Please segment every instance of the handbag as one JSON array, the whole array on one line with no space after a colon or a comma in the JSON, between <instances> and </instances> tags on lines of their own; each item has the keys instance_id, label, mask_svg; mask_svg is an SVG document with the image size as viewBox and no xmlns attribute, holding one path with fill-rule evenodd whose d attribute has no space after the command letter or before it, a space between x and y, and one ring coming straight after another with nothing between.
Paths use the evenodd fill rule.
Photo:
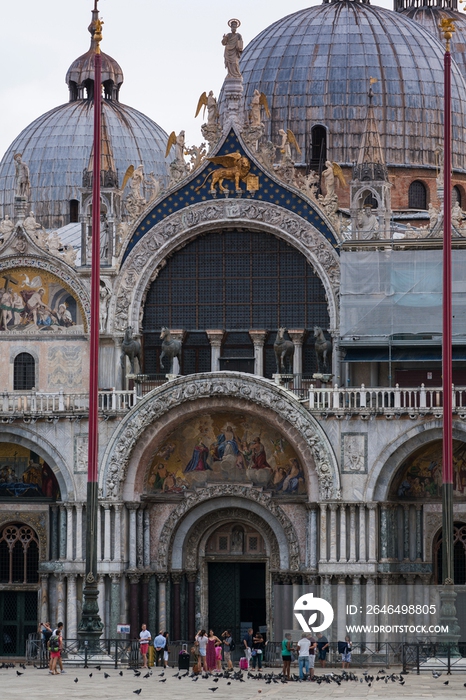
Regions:
<instances>
[{"instance_id":1,"label":"handbag","mask_svg":"<svg viewBox=\"0 0 466 700\"><path fill-rule=\"evenodd\" d=\"M251 656L256 656L257 654L257 650L255 649L254 648L251 652Z\"/></svg>"}]
</instances>

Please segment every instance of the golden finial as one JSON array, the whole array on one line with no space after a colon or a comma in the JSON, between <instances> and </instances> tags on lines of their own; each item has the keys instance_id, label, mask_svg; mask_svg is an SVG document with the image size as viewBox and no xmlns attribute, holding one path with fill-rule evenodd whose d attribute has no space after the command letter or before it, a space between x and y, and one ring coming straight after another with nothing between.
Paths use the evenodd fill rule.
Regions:
<instances>
[{"instance_id":1,"label":"golden finial","mask_svg":"<svg viewBox=\"0 0 466 700\"><path fill-rule=\"evenodd\" d=\"M96 46L96 50L95 48L96 53L100 53L100 42L101 42L103 38L102 33L102 25L104 24L103 20L97 19L94 24L94 33L93 38L95 42Z\"/></svg>"},{"instance_id":2,"label":"golden finial","mask_svg":"<svg viewBox=\"0 0 466 700\"><path fill-rule=\"evenodd\" d=\"M450 52L450 41L454 32L456 31L455 26L455 21L451 18L447 17L443 17L438 27L442 30L444 38L446 42L446 51Z\"/></svg>"}]
</instances>

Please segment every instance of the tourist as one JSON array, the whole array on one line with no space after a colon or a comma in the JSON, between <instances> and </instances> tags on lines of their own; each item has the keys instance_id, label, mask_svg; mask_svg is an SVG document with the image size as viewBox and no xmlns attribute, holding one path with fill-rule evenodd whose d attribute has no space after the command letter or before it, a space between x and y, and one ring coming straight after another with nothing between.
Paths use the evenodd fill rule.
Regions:
<instances>
[{"instance_id":1,"label":"tourist","mask_svg":"<svg viewBox=\"0 0 466 700\"><path fill-rule=\"evenodd\" d=\"M143 660L143 664L142 668L148 668L147 659L149 644L151 639L151 635L147 628L146 624L142 624L141 631L139 636L140 650Z\"/></svg>"},{"instance_id":2,"label":"tourist","mask_svg":"<svg viewBox=\"0 0 466 700\"><path fill-rule=\"evenodd\" d=\"M206 650L206 662L207 670L210 672L216 669L216 651L215 651L217 643L221 644L221 640L215 635L212 629L210 629L209 632Z\"/></svg>"},{"instance_id":3,"label":"tourist","mask_svg":"<svg viewBox=\"0 0 466 700\"><path fill-rule=\"evenodd\" d=\"M168 666L169 655L170 651L169 647L168 642L169 633L165 631L164 636L166 640L166 645L164 651L164 668L167 668Z\"/></svg>"},{"instance_id":4,"label":"tourist","mask_svg":"<svg viewBox=\"0 0 466 700\"><path fill-rule=\"evenodd\" d=\"M157 666L159 659L163 667L164 663L164 653L166 645L167 640L162 631L161 630L154 640L155 658L155 666Z\"/></svg>"},{"instance_id":5,"label":"tourist","mask_svg":"<svg viewBox=\"0 0 466 700\"><path fill-rule=\"evenodd\" d=\"M315 662L317 647L317 640L312 635L308 633L307 637L310 642L309 653L309 680L314 682L314 670Z\"/></svg>"},{"instance_id":6,"label":"tourist","mask_svg":"<svg viewBox=\"0 0 466 700\"><path fill-rule=\"evenodd\" d=\"M318 657L320 662L321 668L325 669L326 665L327 654L329 650L329 644L328 640L326 636L319 632L317 635L317 645Z\"/></svg>"},{"instance_id":7,"label":"tourist","mask_svg":"<svg viewBox=\"0 0 466 700\"><path fill-rule=\"evenodd\" d=\"M342 669L349 669L351 661L352 643L348 634L345 638L345 643L342 649Z\"/></svg>"},{"instance_id":8,"label":"tourist","mask_svg":"<svg viewBox=\"0 0 466 700\"><path fill-rule=\"evenodd\" d=\"M282 643L281 651L283 664L282 675L290 679L291 668L292 652L293 645L292 642L292 636L290 633L286 633Z\"/></svg>"},{"instance_id":9,"label":"tourist","mask_svg":"<svg viewBox=\"0 0 466 700\"><path fill-rule=\"evenodd\" d=\"M224 646L224 660L226 661L228 670L233 670L234 667L231 655L233 650L235 649L235 645L230 630L226 630L222 635L223 642Z\"/></svg>"},{"instance_id":10,"label":"tourist","mask_svg":"<svg viewBox=\"0 0 466 700\"><path fill-rule=\"evenodd\" d=\"M305 632L303 632L302 637L297 644L299 653L298 660L299 672L299 676L300 680L306 679L309 674L309 652L311 644L310 640Z\"/></svg>"},{"instance_id":11,"label":"tourist","mask_svg":"<svg viewBox=\"0 0 466 700\"><path fill-rule=\"evenodd\" d=\"M249 628L246 634L243 638L243 643L246 659L250 662L252 654L253 642L254 636L252 628Z\"/></svg>"},{"instance_id":12,"label":"tourist","mask_svg":"<svg viewBox=\"0 0 466 700\"><path fill-rule=\"evenodd\" d=\"M253 640L252 657L251 655L252 668L255 669L257 664L258 669L261 670L262 668L262 658L264 651L265 643L262 634L258 633L254 636Z\"/></svg>"},{"instance_id":13,"label":"tourist","mask_svg":"<svg viewBox=\"0 0 466 700\"><path fill-rule=\"evenodd\" d=\"M61 629L57 628L51 636L49 640L50 666L49 674L54 675L60 675L57 670L57 662L61 662L62 638ZM61 673L65 672L62 669Z\"/></svg>"},{"instance_id":14,"label":"tourist","mask_svg":"<svg viewBox=\"0 0 466 700\"><path fill-rule=\"evenodd\" d=\"M63 622L58 622L56 629L53 630L52 636L59 636L60 640L59 651L58 662L60 669L60 673L65 674L66 672L63 667L62 655L63 647ZM55 665L56 667L56 662Z\"/></svg>"},{"instance_id":15,"label":"tourist","mask_svg":"<svg viewBox=\"0 0 466 700\"><path fill-rule=\"evenodd\" d=\"M208 638L205 630L203 629L197 632L195 640L195 644L197 645L201 664L204 671L207 672L206 658L206 654Z\"/></svg>"}]
</instances>

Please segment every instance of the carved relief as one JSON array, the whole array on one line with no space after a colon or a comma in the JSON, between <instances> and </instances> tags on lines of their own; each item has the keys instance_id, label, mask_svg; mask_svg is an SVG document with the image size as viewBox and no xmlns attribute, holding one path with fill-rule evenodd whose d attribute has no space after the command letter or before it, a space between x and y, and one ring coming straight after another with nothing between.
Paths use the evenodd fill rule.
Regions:
<instances>
[{"instance_id":1,"label":"carved relief","mask_svg":"<svg viewBox=\"0 0 466 700\"><path fill-rule=\"evenodd\" d=\"M131 453L139 436L155 421L170 410L185 402L218 395L245 399L257 405L273 410L298 431L304 439L312 453L318 478L320 496L321 500L340 498L339 476L335 457L323 432L317 423L301 405L285 391L271 383L255 377L247 378L228 375L218 375L214 376L209 374L186 379L182 378L161 387L155 395L149 396L137 405L124 419L109 446L104 461L106 465L106 494L108 498L117 499L121 492L122 484L125 479Z\"/></svg>"},{"instance_id":2,"label":"carved relief","mask_svg":"<svg viewBox=\"0 0 466 700\"><path fill-rule=\"evenodd\" d=\"M262 505L278 520L286 535L290 560L290 569L299 570L299 550L297 537L292 524L283 511L273 500L270 495L253 488L230 484L200 489L193 493L186 494L185 498L170 514L165 523L159 538L157 564L160 569L167 568L171 553L171 547L176 528L186 513L194 507L207 500L217 497L230 496L243 498L254 501ZM278 544L272 530L261 517L246 509L238 507L219 511L215 511L199 520L190 533L186 549L187 555L186 568L191 569L197 568L198 547L201 536L210 526L222 520L226 512L231 519L246 520L259 530L270 543L271 551L271 566L279 569L279 555Z\"/></svg>"},{"instance_id":3,"label":"carved relief","mask_svg":"<svg viewBox=\"0 0 466 700\"><path fill-rule=\"evenodd\" d=\"M152 279L153 272L168 255L174 250L208 229L208 224L227 220L230 224L232 219L261 222L274 228L270 231L291 243L300 242L302 251L316 270L322 281L329 299L331 323L336 327L337 323L337 304L332 302L338 298L340 278L339 258L332 246L312 225L296 214L285 211L278 206L265 202L257 203L250 200L200 203L192 206L186 211L175 213L159 223L140 240L138 244L131 252L124 264L113 303L114 332L121 332L131 324L137 333L140 307Z\"/></svg>"}]
</instances>

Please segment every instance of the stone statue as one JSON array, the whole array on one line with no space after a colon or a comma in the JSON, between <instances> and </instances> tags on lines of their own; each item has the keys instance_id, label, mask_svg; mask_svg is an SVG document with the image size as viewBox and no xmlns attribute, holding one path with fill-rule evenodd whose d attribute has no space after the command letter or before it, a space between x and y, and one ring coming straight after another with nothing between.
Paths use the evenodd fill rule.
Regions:
<instances>
[{"instance_id":1,"label":"stone statue","mask_svg":"<svg viewBox=\"0 0 466 700\"><path fill-rule=\"evenodd\" d=\"M57 255L62 247L62 243L60 239L57 231L53 231L53 232L48 242L48 248L51 253Z\"/></svg>"},{"instance_id":2,"label":"stone statue","mask_svg":"<svg viewBox=\"0 0 466 700\"><path fill-rule=\"evenodd\" d=\"M185 151L185 133L183 129L177 136L173 130L168 139L165 157L168 157L172 147L175 146L175 158L170 165L170 177L169 188L176 184L188 174L189 170L184 159Z\"/></svg>"},{"instance_id":3,"label":"stone statue","mask_svg":"<svg viewBox=\"0 0 466 700\"><path fill-rule=\"evenodd\" d=\"M285 130L280 128L279 133L281 137L281 142L279 146L280 152L282 155L281 161L287 160L292 161L292 155L291 148L294 147L299 155L301 155L301 150L296 140L294 133L289 129Z\"/></svg>"},{"instance_id":4,"label":"stone statue","mask_svg":"<svg viewBox=\"0 0 466 700\"><path fill-rule=\"evenodd\" d=\"M28 199L30 192L30 175L28 166L22 162L22 154L18 153L14 155L15 167L15 196Z\"/></svg>"},{"instance_id":5,"label":"stone statue","mask_svg":"<svg viewBox=\"0 0 466 700\"><path fill-rule=\"evenodd\" d=\"M153 171L149 173L149 176L146 181L146 185L150 188L151 193L149 198L148 203L150 203L156 200L161 190L161 185L160 180L157 179Z\"/></svg>"},{"instance_id":6,"label":"stone statue","mask_svg":"<svg viewBox=\"0 0 466 700\"><path fill-rule=\"evenodd\" d=\"M100 332L106 332L109 302L111 294L110 290L104 280L100 280L100 289L99 298L100 296L99 312Z\"/></svg>"},{"instance_id":7,"label":"stone statue","mask_svg":"<svg viewBox=\"0 0 466 700\"><path fill-rule=\"evenodd\" d=\"M204 115L207 107L207 126L216 126L218 122L219 114L217 102L212 90L208 94L205 92L200 96L197 107L195 117L196 118L200 112L201 108L204 107Z\"/></svg>"},{"instance_id":8,"label":"stone statue","mask_svg":"<svg viewBox=\"0 0 466 700\"><path fill-rule=\"evenodd\" d=\"M429 230L430 230L434 229L438 221L440 212L438 207L435 206L431 203L429 203L428 207L429 221L430 219L429 226Z\"/></svg>"},{"instance_id":9,"label":"stone statue","mask_svg":"<svg viewBox=\"0 0 466 700\"><path fill-rule=\"evenodd\" d=\"M231 19L227 22L231 30L228 34L224 34L221 44L225 46L224 55L225 67L227 70L227 78L242 79L242 76L239 67L239 62L243 49L243 41L241 35L237 31L237 30L241 24L239 20L235 19Z\"/></svg>"},{"instance_id":10,"label":"stone statue","mask_svg":"<svg viewBox=\"0 0 466 700\"><path fill-rule=\"evenodd\" d=\"M28 247L28 243L26 238L24 234L23 233L19 233L16 238L15 242L14 242L12 247L16 249L18 253L23 254L25 253Z\"/></svg>"},{"instance_id":11,"label":"stone statue","mask_svg":"<svg viewBox=\"0 0 466 700\"><path fill-rule=\"evenodd\" d=\"M451 218L452 224L456 229L460 229L462 221L464 214L459 203L456 201L452 208L451 213Z\"/></svg>"},{"instance_id":12,"label":"stone statue","mask_svg":"<svg viewBox=\"0 0 466 700\"><path fill-rule=\"evenodd\" d=\"M161 330L160 338L162 341L162 351L159 360L161 369L165 369L164 365L162 361L164 357L168 358L169 364L168 374L173 374L173 361L176 357L181 366L181 353L182 345L181 340L171 338L171 333L169 329L164 326Z\"/></svg>"},{"instance_id":13,"label":"stone statue","mask_svg":"<svg viewBox=\"0 0 466 700\"><path fill-rule=\"evenodd\" d=\"M249 122L251 127L257 127L262 125L261 116L261 108L264 107L267 117L270 117L270 111L267 99L265 94L256 89L255 88L250 106Z\"/></svg>"},{"instance_id":14,"label":"stone statue","mask_svg":"<svg viewBox=\"0 0 466 700\"><path fill-rule=\"evenodd\" d=\"M143 165L141 164L136 168L135 168L129 180L130 192L126 199L126 208L130 216L133 221L139 217L147 203L145 199L141 194L141 187L144 183L144 174Z\"/></svg>"},{"instance_id":15,"label":"stone statue","mask_svg":"<svg viewBox=\"0 0 466 700\"><path fill-rule=\"evenodd\" d=\"M33 211L30 211L28 215L24 220L23 225L28 234L32 235L33 237L37 237L38 234L37 231L43 227L36 221L35 216Z\"/></svg>"},{"instance_id":16,"label":"stone statue","mask_svg":"<svg viewBox=\"0 0 466 700\"><path fill-rule=\"evenodd\" d=\"M13 222L7 214L5 217L0 223L0 239L3 243L10 235L13 230L14 226Z\"/></svg>"},{"instance_id":17,"label":"stone statue","mask_svg":"<svg viewBox=\"0 0 466 700\"><path fill-rule=\"evenodd\" d=\"M371 207L372 206L366 206L358 212L357 223L359 234L359 238L365 240L369 240L376 237L379 230L379 222Z\"/></svg>"},{"instance_id":18,"label":"stone statue","mask_svg":"<svg viewBox=\"0 0 466 700\"><path fill-rule=\"evenodd\" d=\"M325 164L326 166L322 173L322 176L324 184L326 197L332 197L335 193L335 176L332 162L327 160Z\"/></svg>"},{"instance_id":19,"label":"stone statue","mask_svg":"<svg viewBox=\"0 0 466 700\"><path fill-rule=\"evenodd\" d=\"M71 266L75 266L77 255L77 250L74 249L72 245L68 244L67 244L64 249L63 253L62 254L64 260Z\"/></svg>"}]
</instances>

